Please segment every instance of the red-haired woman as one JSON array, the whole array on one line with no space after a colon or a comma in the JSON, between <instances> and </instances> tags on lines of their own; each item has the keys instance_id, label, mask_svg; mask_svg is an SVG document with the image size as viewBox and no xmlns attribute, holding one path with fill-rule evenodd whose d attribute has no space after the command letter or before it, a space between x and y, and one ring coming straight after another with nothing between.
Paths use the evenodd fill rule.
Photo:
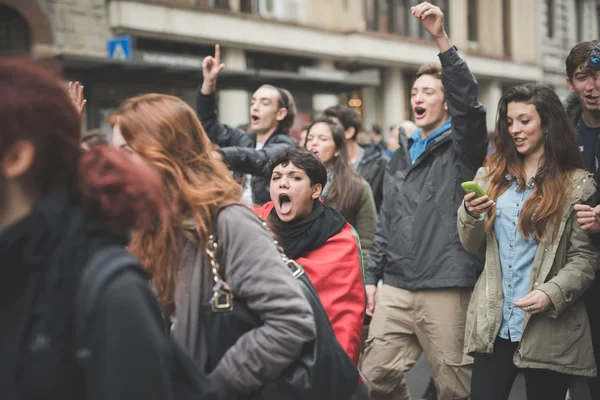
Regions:
<instances>
[{"instance_id":1,"label":"red-haired woman","mask_svg":"<svg viewBox=\"0 0 600 400\"><path fill-rule=\"evenodd\" d=\"M470 398L474 400L507 400L518 370L524 372L528 399L561 400L565 398L570 376L594 377L596 372L590 329L582 295L594 280L597 254L591 245L588 235L578 224L574 205L593 202L595 190L594 181L585 172L575 133L558 97L550 87L527 84L509 89L499 102L494 152L487 167L480 169L476 178L487 194L476 199L473 193L466 195L458 214L458 230L461 242L470 253L486 255L485 268L476 285L469 305L465 334L465 350L474 356Z\"/></svg>"},{"instance_id":2,"label":"red-haired woman","mask_svg":"<svg viewBox=\"0 0 600 400\"><path fill-rule=\"evenodd\" d=\"M7 59L0 61L0 210L0 256L3 273L0 285L0 396L4 399L172 399L169 364L171 348L159 307L144 277L133 270L126 270L107 283L97 295L93 316L85 326L92 356L84 369L75 355L77 348L75 302L80 275L93 257L109 246L125 246L130 229L143 227L161 217L160 179L151 168L121 151L104 146L95 148L84 154L80 149L80 118L59 78L30 61Z\"/></svg>"},{"instance_id":3,"label":"red-haired woman","mask_svg":"<svg viewBox=\"0 0 600 400\"><path fill-rule=\"evenodd\" d=\"M152 165L161 174L165 196L171 210L168 221L137 230L134 234L130 248L151 271L161 300L174 316L174 337L187 348L215 384L222 399L236 399L248 395L279 376L286 367L299 356L303 345L313 339L315 334L314 318L310 307L276 248L271 235L262 225L261 221L245 206L239 203L242 191L223 163L212 156L212 145L193 109L180 99L168 95L148 94L126 100L108 121L113 127L113 145L133 152ZM205 252L210 235L214 232L218 246L216 258L221 267L221 274L236 298L243 300L259 317L263 325L244 334L221 356L209 357L209 330L201 316L202 307L209 304L214 284L210 261Z\"/></svg>"}]
</instances>

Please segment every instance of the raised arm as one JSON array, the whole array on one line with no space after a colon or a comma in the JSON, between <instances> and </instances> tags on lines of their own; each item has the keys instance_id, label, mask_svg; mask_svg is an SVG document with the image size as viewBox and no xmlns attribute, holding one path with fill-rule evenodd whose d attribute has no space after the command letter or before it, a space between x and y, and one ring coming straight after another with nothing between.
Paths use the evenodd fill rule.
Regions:
<instances>
[{"instance_id":1,"label":"raised arm","mask_svg":"<svg viewBox=\"0 0 600 400\"><path fill-rule=\"evenodd\" d=\"M469 167L474 170L481 166L487 153L488 143L488 135L486 123L486 111L484 106L478 102L478 82L469 69L467 64L459 55L456 48L452 45L444 29L444 16L440 8L425 2L412 8L412 12L421 22L425 30L432 35L440 51L439 57L442 67L442 84L444 88L449 114L452 118L452 126L453 130L452 137L454 145L462 161Z\"/></svg>"},{"instance_id":2,"label":"raised arm","mask_svg":"<svg viewBox=\"0 0 600 400\"><path fill-rule=\"evenodd\" d=\"M282 150L293 145L293 139L290 139L288 143L270 143L262 149L258 150L253 147L238 146L222 148L217 151L222 155L222 160L228 165L231 170L253 175L264 176L268 175L267 167L269 160Z\"/></svg>"},{"instance_id":3,"label":"raised arm","mask_svg":"<svg viewBox=\"0 0 600 400\"><path fill-rule=\"evenodd\" d=\"M216 44L215 49L215 56L208 56L204 58L202 66L203 76L203 83L197 95L196 111L199 118L211 141L221 147L237 146L242 145L247 135L240 129L221 124L217 116L217 110L215 96L217 81L219 75L225 64L221 63L220 46Z\"/></svg>"}]
</instances>

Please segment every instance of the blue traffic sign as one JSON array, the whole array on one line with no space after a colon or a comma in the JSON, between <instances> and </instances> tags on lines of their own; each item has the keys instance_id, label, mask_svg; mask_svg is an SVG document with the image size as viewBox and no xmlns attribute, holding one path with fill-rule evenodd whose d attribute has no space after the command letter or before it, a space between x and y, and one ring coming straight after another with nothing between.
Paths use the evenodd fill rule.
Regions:
<instances>
[{"instance_id":1,"label":"blue traffic sign","mask_svg":"<svg viewBox=\"0 0 600 400\"><path fill-rule=\"evenodd\" d=\"M108 40L107 45L107 49L108 57L113 59L126 60L130 60L132 55L132 40L131 36L124 36L120 37L116 37Z\"/></svg>"}]
</instances>

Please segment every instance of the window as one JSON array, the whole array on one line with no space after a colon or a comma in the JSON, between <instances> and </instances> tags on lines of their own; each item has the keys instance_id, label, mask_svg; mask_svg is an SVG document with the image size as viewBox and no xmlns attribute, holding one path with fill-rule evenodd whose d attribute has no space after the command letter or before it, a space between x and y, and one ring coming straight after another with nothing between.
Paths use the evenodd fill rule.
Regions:
<instances>
[{"instance_id":1,"label":"window","mask_svg":"<svg viewBox=\"0 0 600 400\"><path fill-rule=\"evenodd\" d=\"M575 16L576 22L575 20L576 41L581 43L582 39L582 35L583 13L583 1L581 0L575 0Z\"/></svg>"},{"instance_id":2,"label":"window","mask_svg":"<svg viewBox=\"0 0 600 400\"><path fill-rule=\"evenodd\" d=\"M600 37L600 6L596 7L596 17L597 35L596 35L599 39Z\"/></svg>"},{"instance_id":3,"label":"window","mask_svg":"<svg viewBox=\"0 0 600 400\"><path fill-rule=\"evenodd\" d=\"M450 35L450 10L451 12L450 4L450 0L436 0L432 3L437 5L441 9L444 14L444 28L447 34Z\"/></svg>"},{"instance_id":4,"label":"window","mask_svg":"<svg viewBox=\"0 0 600 400\"><path fill-rule=\"evenodd\" d=\"M240 11L246 13L252 13L253 11L252 2L253 4L252 0L240 0Z\"/></svg>"},{"instance_id":5,"label":"window","mask_svg":"<svg viewBox=\"0 0 600 400\"><path fill-rule=\"evenodd\" d=\"M555 33L555 1L553 0L546 0L546 14L547 22L546 20L547 26L547 37L549 38L553 38Z\"/></svg>"},{"instance_id":6,"label":"window","mask_svg":"<svg viewBox=\"0 0 600 400\"><path fill-rule=\"evenodd\" d=\"M384 0L379 0L377 5L378 19L378 30L381 32L390 32L389 18L388 13L388 1Z\"/></svg>"},{"instance_id":7,"label":"window","mask_svg":"<svg viewBox=\"0 0 600 400\"><path fill-rule=\"evenodd\" d=\"M511 29L511 0L503 0L503 27L503 43L505 51L504 50L505 55L509 57L512 56L512 43L511 38L512 40Z\"/></svg>"},{"instance_id":8,"label":"window","mask_svg":"<svg viewBox=\"0 0 600 400\"><path fill-rule=\"evenodd\" d=\"M468 13L467 17L468 31L468 41L474 42L478 42L478 13L477 0L468 0Z\"/></svg>"},{"instance_id":9,"label":"window","mask_svg":"<svg viewBox=\"0 0 600 400\"><path fill-rule=\"evenodd\" d=\"M230 10L229 4L229 0L210 0L209 3L210 8L224 10Z\"/></svg>"},{"instance_id":10,"label":"window","mask_svg":"<svg viewBox=\"0 0 600 400\"><path fill-rule=\"evenodd\" d=\"M366 19L367 25L367 30L378 31L379 27L379 15L378 6L379 0L364 0L364 14Z\"/></svg>"},{"instance_id":11,"label":"window","mask_svg":"<svg viewBox=\"0 0 600 400\"><path fill-rule=\"evenodd\" d=\"M411 5L409 0L388 0L388 28L390 33L405 36L409 35L409 20L412 16L410 9Z\"/></svg>"},{"instance_id":12,"label":"window","mask_svg":"<svg viewBox=\"0 0 600 400\"><path fill-rule=\"evenodd\" d=\"M31 44L29 27L23 16L17 11L11 7L0 5L0 53L9 54L22 54L29 53L31 49Z\"/></svg>"}]
</instances>

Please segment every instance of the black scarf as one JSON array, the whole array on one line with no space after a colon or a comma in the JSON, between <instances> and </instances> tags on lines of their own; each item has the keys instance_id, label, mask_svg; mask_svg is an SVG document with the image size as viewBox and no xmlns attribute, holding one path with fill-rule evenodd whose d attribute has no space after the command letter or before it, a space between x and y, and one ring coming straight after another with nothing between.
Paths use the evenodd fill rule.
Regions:
<instances>
[{"instance_id":1,"label":"black scarf","mask_svg":"<svg viewBox=\"0 0 600 400\"><path fill-rule=\"evenodd\" d=\"M330 238L342 230L346 223L344 217L336 210L330 207L323 205L319 200L315 200L311 214L299 220L288 222L284 222L280 220L274 207L270 214L269 218L275 233L287 256L293 260L319 248Z\"/></svg>"}]
</instances>

